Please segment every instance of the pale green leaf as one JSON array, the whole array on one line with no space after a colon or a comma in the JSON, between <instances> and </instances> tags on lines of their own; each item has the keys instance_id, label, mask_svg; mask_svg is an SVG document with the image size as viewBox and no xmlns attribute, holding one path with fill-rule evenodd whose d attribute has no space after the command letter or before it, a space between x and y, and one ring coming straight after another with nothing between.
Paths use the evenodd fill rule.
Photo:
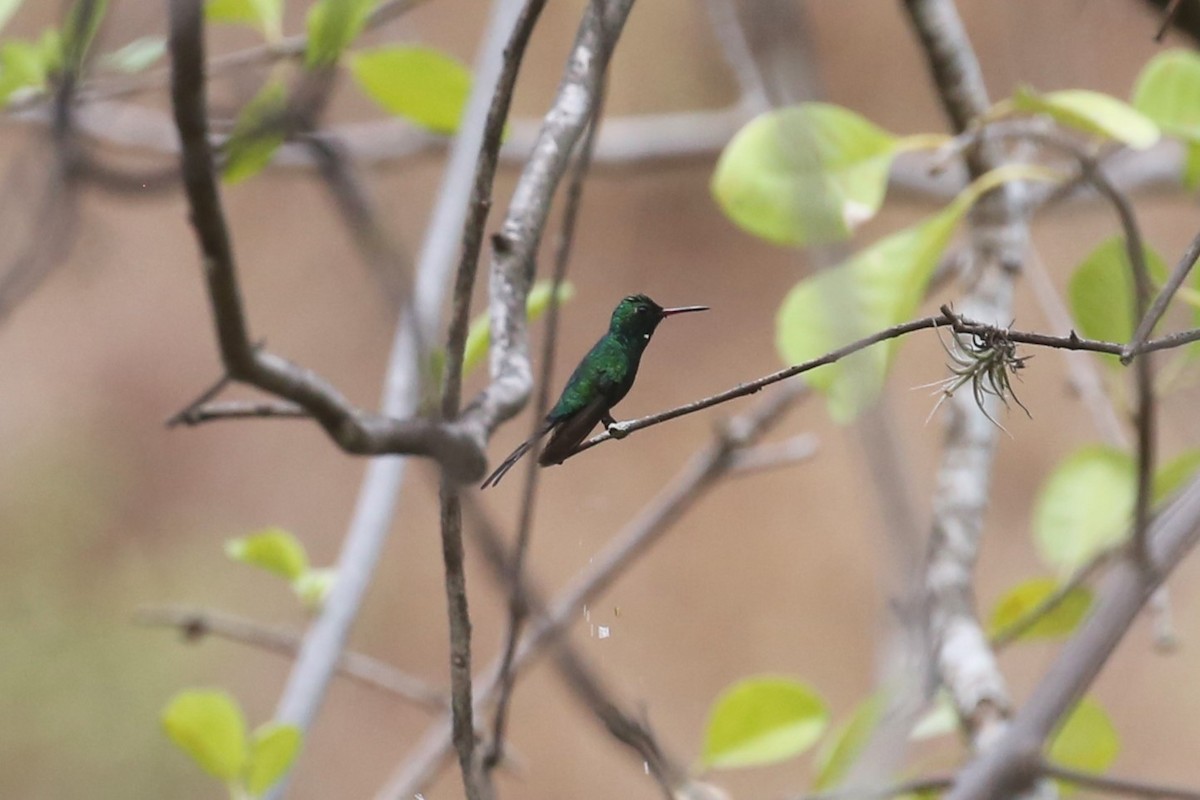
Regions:
<instances>
[{"instance_id":1,"label":"pale green leaf","mask_svg":"<svg viewBox=\"0 0 1200 800\"><path fill-rule=\"evenodd\" d=\"M1021 89L1013 96L1013 106L1022 111L1047 114L1061 124L1120 142L1134 149L1146 149L1154 145L1160 137L1159 128L1152 119L1119 99L1102 93L1085 90L1066 90L1040 94L1028 89Z\"/></svg>"},{"instance_id":2,"label":"pale green leaf","mask_svg":"<svg viewBox=\"0 0 1200 800\"><path fill-rule=\"evenodd\" d=\"M296 594L307 607L314 610L321 608L336 580L337 570L330 568L309 569L293 581L293 588Z\"/></svg>"},{"instance_id":3,"label":"pale green leaf","mask_svg":"<svg viewBox=\"0 0 1200 800\"><path fill-rule=\"evenodd\" d=\"M884 708L884 701L882 695L874 694L859 704L847 721L842 724L834 734L824 740L815 760L817 774L813 787L814 791L823 791L839 784L859 757L879 722Z\"/></svg>"},{"instance_id":4,"label":"pale green leaf","mask_svg":"<svg viewBox=\"0 0 1200 800\"><path fill-rule=\"evenodd\" d=\"M844 240L857 225L876 215L886 191L888 172L900 140L847 108L821 103L807 103L763 113L743 126L723 150L712 179L711 190L723 212L745 231L777 244L805 245Z\"/></svg>"},{"instance_id":5,"label":"pale green leaf","mask_svg":"<svg viewBox=\"0 0 1200 800\"><path fill-rule=\"evenodd\" d=\"M1073 317L1081 333L1086 337L1123 344L1132 337L1135 326L1133 305L1134 279L1124 238L1120 236L1112 236L1093 250L1075 270L1068 286L1068 297ZM1165 275L1167 267L1160 256L1147 246L1143 253L1151 276ZM1101 358L1111 365L1120 366L1118 356L1101 353Z\"/></svg>"},{"instance_id":6,"label":"pale green leaf","mask_svg":"<svg viewBox=\"0 0 1200 800\"><path fill-rule=\"evenodd\" d=\"M0 0L0 31L4 28L22 4L24 0Z\"/></svg>"},{"instance_id":7,"label":"pale green leaf","mask_svg":"<svg viewBox=\"0 0 1200 800\"><path fill-rule=\"evenodd\" d=\"M776 319L776 345L784 362L798 364L815 359L843 345L912 317L939 260L962 214L952 207L916 226L899 231L858 252L848 262L800 282L786 296ZM837 421L848 422L873 402L881 391L890 359L899 344L895 339L860 351L837 362L805 373L806 380L814 387L826 393L830 413Z\"/></svg>"},{"instance_id":8,"label":"pale green leaf","mask_svg":"<svg viewBox=\"0 0 1200 800\"><path fill-rule=\"evenodd\" d=\"M260 30L268 40L277 40L282 34L282 26L284 6L283 0L207 0L205 11L208 19L215 22L219 22L246 25Z\"/></svg>"},{"instance_id":9,"label":"pale green leaf","mask_svg":"<svg viewBox=\"0 0 1200 800\"><path fill-rule=\"evenodd\" d=\"M798 283L785 298L776 318L776 346L784 362L796 364L816 359L844 345L911 318L925 295L926 287L959 221L980 196L1010 180L1057 180L1057 174L1026 165L1013 165L988 172L973 182L945 209L915 226L901 230L857 252L849 261ZM876 399L883 385L889 362L899 343L894 338L804 374L808 383L825 393L831 417L839 421L849 421Z\"/></svg>"},{"instance_id":10,"label":"pale green leaf","mask_svg":"<svg viewBox=\"0 0 1200 800\"><path fill-rule=\"evenodd\" d=\"M1154 476L1153 485L1153 499L1156 504L1166 500L1177 491L1183 487L1186 482L1192 478L1200 467L1200 449L1191 449L1181 454L1158 468Z\"/></svg>"},{"instance_id":11,"label":"pale green leaf","mask_svg":"<svg viewBox=\"0 0 1200 800\"><path fill-rule=\"evenodd\" d=\"M1193 142L1200 141L1200 56L1190 50L1172 49L1154 56L1142 70L1135 84L1132 103L1135 108L1159 125L1164 132Z\"/></svg>"},{"instance_id":12,"label":"pale green leaf","mask_svg":"<svg viewBox=\"0 0 1200 800\"><path fill-rule=\"evenodd\" d=\"M271 160L284 139L282 125L287 106L286 90L281 83L269 83L243 109L236 120L233 132L224 147L224 160L223 176L230 184L242 181L260 172Z\"/></svg>"},{"instance_id":13,"label":"pale green leaf","mask_svg":"<svg viewBox=\"0 0 1200 800\"><path fill-rule=\"evenodd\" d=\"M364 28L376 0L319 0L310 10L307 20L308 42L305 58L306 67L312 68L328 66L337 62L346 48L357 38Z\"/></svg>"},{"instance_id":14,"label":"pale green leaf","mask_svg":"<svg viewBox=\"0 0 1200 800\"><path fill-rule=\"evenodd\" d=\"M1071 455L1058 466L1045 483L1036 505L1033 522L1035 541L1043 561L1066 575L1087 563L1097 554L1120 543L1128 534L1131 523L1135 494L1135 466L1129 454L1104 446L1089 446Z\"/></svg>"},{"instance_id":15,"label":"pale green leaf","mask_svg":"<svg viewBox=\"0 0 1200 800\"><path fill-rule=\"evenodd\" d=\"M119 71L131 74L143 71L163 57L166 51L166 39L160 36L145 36L137 39L117 50L104 56L102 60L106 66Z\"/></svg>"},{"instance_id":16,"label":"pale green leaf","mask_svg":"<svg viewBox=\"0 0 1200 800\"><path fill-rule=\"evenodd\" d=\"M303 545L288 531L278 528L270 528L245 537L233 539L226 542L225 551L228 557L234 560L269 571L293 582L308 571L308 559Z\"/></svg>"},{"instance_id":17,"label":"pale green leaf","mask_svg":"<svg viewBox=\"0 0 1200 800\"><path fill-rule=\"evenodd\" d=\"M989 624L989 635L993 637L999 636L1019 625L1024 624L1030 614L1061 589L1058 579L1038 577L1026 580L1006 592L993 608ZM1092 591L1086 587L1078 586L1070 590L1053 609L1043 614L1019 635L1020 640L1060 638L1073 632L1090 610L1092 602Z\"/></svg>"},{"instance_id":18,"label":"pale green leaf","mask_svg":"<svg viewBox=\"0 0 1200 800\"><path fill-rule=\"evenodd\" d=\"M1052 738L1047 753L1050 762L1073 770L1101 774L1111 766L1120 750L1120 738L1107 713L1097 702L1089 697L1084 697L1066 719Z\"/></svg>"},{"instance_id":19,"label":"pale green leaf","mask_svg":"<svg viewBox=\"0 0 1200 800\"><path fill-rule=\"evenodd\" d=\"M248 753L245 721L239 706L226 692L218 690L189 690L177 694L166 707L162 716L162 724L171 740L207 772L226 781L239 779L247 762Z\"/></svg>"},{"instance_id":20,"label":"pale green leaf","mask_svg":"<svg viewBox=\"0 0 1200 800\"><path fill-rule=\"evenodd\" d=\"M19 91L28 89L40 90L45 88L50 69L49 56L42 44L23 40L11 40L0 45L0 103L6 103Z\"/></svg>"},{"instance_id":21,"label":"pale green leaf","mask_svg":"<svg viewBox=\"0 0 1200 800\"><path fill-rule=\"evenodd\" d=\"M1185 156L1184 169L1181 178L1182 183L1186 189L1194 191L1200 188L1200 142L1188 142L1185 146Z\"/></svg>"},{"instance_id":22,"label":"pale green leaf","mask_svg":"<svg viewBox=\"0 0 1200 800\"><path fill-rule=\"evenodd\" d=\"M254 731L250 747L250 757L246 766L244 780L246 788L252 797L264 794L287 772L298 753L302 739L302 734L299 728L293 725L277 723L266 723Z\"/></svg>"},{"instance_id":23,"label":"pale green leaf","mask_svg":"<svg viewBox=\"0 0 1200 800\"><path fill-rule=\"evenodd\" d=\"M911 739L919 741L940 737L958 731L960 727L959 717L951 698L945 690L941 690L935 695L932 707L928 709L924 715L917 720L910 734Z\"/></svg>"},{"instance_id":24,"label":"pale green leaf","mask_svg":"<svg viewBox=\"0 0 1200 800\"><path fill-rule=\"evenodd\" d=\"M474 319L470 325L464 351L463 374L467 374L484 361L490 344L490 316L485 312ZM549 307L553 280L538 281L531 289L527 297L527 319L531 322L538 320ZM568 282L563 282L559 287L558 302L562 306L574 296L574 287Z\"/></svg>"},{"instance_id":25,"label":"pale green leaf","mask_svg":"<svg viewBox=\"0 0 1200 800\"><path fill-rule=\"evenodd\" d=\"M458 129L471 87L472 79L469 69L453 58L435 49L417 46L389 46L354 54L349 61L351 72L364 92L389 113L406 119L433 132L445 134L453 133Z\"/></svg>"},{"instance_id":26,"label":"pale green leaf","mask_svg":"<svg viewBox=\"0 0 1200 800\"><path fill-rule=\"evenodd\" d=\"M813 746L828 726L828 713L822 700L810 687L793 679L777 677L755 677L738 682L722 693L715 702L710 712L701 759L705 767L716 768L746 767L774 763L794 757Z\"/></svg>"}]
</instances>

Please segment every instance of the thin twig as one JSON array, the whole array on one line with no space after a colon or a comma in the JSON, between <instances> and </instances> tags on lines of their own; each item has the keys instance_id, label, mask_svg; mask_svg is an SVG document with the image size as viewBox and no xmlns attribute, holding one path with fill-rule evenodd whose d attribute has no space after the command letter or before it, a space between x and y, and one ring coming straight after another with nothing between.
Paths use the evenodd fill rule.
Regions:
<instances>
[{"instance_id":1,"label":"thin twig","mask_svg":"<svg viewBox=\"0 0 1200 800\"><path fill-rule=\"evenodd\" d=\"M1169 29L1181 5L1182 0L1170 0L1164 12L1162 21L1154 37L1154 42L1161 42Z\"/></svg>"},{"instance_id":2,"label":"thin twig","mask_svg":"<svg viewBox=\"0 0 1200 800\"><path fill-rule=\"evenodd\" d=\"M1046 762L1043 766L1044 774L1049 777L1069 783L1084 789L1099 793L1127 795L1146 799L1171 800L1200 800L1200 789L1167 786L1151 782L1081 771Z\"/></svg>"},{"instance_id":3,"label":"thin twig","mask_svg":"<svg viewBox=\"0 0 1200 800\"><path fill-rule=\"evenodd\" d=\"M873 789L859 786L806 794L791 795L786 800L885 800L889 798L907 795L922 796L929 793L944 791L953 785L954 780L953 776L930 776L899 782L891 785Z\"/></svg>"},{"instance_id":4,"label":"thin twig","mask_svg":"<svg viewBox=\"0 0 1200 800\"><path fill-rule=\"evenodd\" d=\"M819 438L813 434L807 433L795 436L783 441L764 444L742 449L735 455L731 469L731 476L741 477L790 466L810 460L818 452Z\"/></svg>"},{"instance_id":5,"label":"thin twig","mask_svg":"<svg viewBox=\"0 0 1200 800\"><path fill-rule=\"evenodd\" d=\"M302 638L299 634L219 611L196 608L161 607L139 609L134 618L138 624L153 627L170 627L179 629L187 641L194 642L211 635L289 657L294 657L301 646ZM379 660L361 653L346 651L341 655L337 668L338 673L363 685L392 694L432 711L443 712L450 707L446 693Z\"/></svg>"},{"instance_id":6,"label":"thin twig","mask_svg":"<svg viewBox=\"0 0 1200 800\"><path fill-rule=\"evenodd\" d=\"M459 131L455 137L417 263L411 313L400 315L384 379L382 413L402 419L416 413L421 406L421 381L427 362L421 344L437 340L442 324L441 315L457 259L466 211L463 199L471 191L495 83L505 64L504 49L523 4L520 0L496 0L481 40L474 72L475 78ZM369 462L337 563L338 578L317 619L313 622L277 707L277 718L308 731L325 698L338 654L342 651L371 581L389 532L393 529L398 494L409 460L401 458L375 458ZM278 800L284 790L277 783L268 800Z\"/></svg>"},{"instance_id":7,"label":"thin twig","mask_svg":"<svg viewBox=\"0 0 1200 800\"><path fill-rule=\"evenodd\" d=\"M582 443L571 455L576 455L592 447L615 438L625 438L628 434L758 392L765 387L837 361L876 344L921 330L944 327L960 334L985 337L1002 336L1015 343L1075 351L1086 351L1118 355L1123 348L1122 344L1084 338L1076 335L1060 336L1003 328L970 320L945 308L942 313L917 319L882 330L813 359L738 385L722 392L661 412L633 420L618 422L613 428L616 434L606 431ZM1200 328L1147 342L1138 352L1146 352L1177 347L1191 341L1200 340Z\"/></svg>"},{"instance_id":8,"label":"thin twig","mask_svg":"<svg viewBox=\"0 0 1200 800\"><path fill-rule=\"evenodd\" d=\"M598 128L603 115L603 77L593 115L577 155L575 165L567 190L558 243L556 250L549 304L545 319L545 337L541 354L542 364L531 434L536 434L549 408L551 383L556 352L559 313L559 291L566 277L582 200L584 183L589 171ZM512 666L528 608L519 592L511 592L509 599L509 618L502 653L490 749L484 765L493 767L503 756L506 722L515 681ZM516 576L522 576L532 528L533 514L540 470L537 463L541 442L536 440L527 460L526 474L511 567ZM611 46L601 56L607 60Z\"/></svg>"},{"instance_id":9,"label":"thin twig","mask_svg":"<svg viewBox=\"0 0 1200 800\"><path fill-rule=\"evenodd\" d=\"M271 402L250 402L229 401L225 402L211 402L190 406L173 415L166 423L167 427L186 426L192 427L215 421L254 419L311 419L311 414L299 406L291 403Z\"/></svg>"},{"instance_id":10,"label":"thin twig","mask_svg":"<svg viewBox=\"0 0 1200 800\"><path fill-rule=\"evenodd\" d=\"M1155 298L1148 311L1142 316L1135 332L1121 357L1125 364L1149 338L1154 328L1165 312L1169 304L1189 274L1200 255L1200 233L1198 233L1180 258L1166 283Z\"/></svg>"},{"instance_id":11,"label":"thin twig","mask_svg":"<svg viewBox=\"0 0 1200 800\"><path fill-rule=\"evenodd\" d=\"M526 302L534 271L534 258L539 246L555 191L566 171L571 156L594 110L606 59L599 56L618 39L634 0L609 0L604 3L587 3L556 97L514 191L513 198L500 233L493 236L493 252L489 284L489 301L491 356L489 385L471 402L460 426L482 446L497 425L519 413L532 389L532 370L529 356Z\"/></svg>"},{"instance_id":12,"label":"thin twig","mask_svg":"<svg viewBox=\"0 0 1200 800\"><path fill-rule=\"evenodd\" d=\"M344 145L330 136L309 135L304 138L314 156L319 171L343 220L352 233L362 259L386 292L393 308L403 308L412 295L412 261L394 241L382 223L381 216L366 187L360 179L356 165L347 155Z\"/></svg>"},{"instance_id":13,"label":"thin twig","mask_svg":"<svg viewBox=\"0 0 1200 800\"><path fill-rule=\"evenodd\" d=\"M460 410L463 358L469 323L471 299L497 164L497 155L517 78L528 43L546 0L528 0L520 12L504 50L504 65L499 75L487 116L467 215L463 225L462 254L454 283L451 318L447 340L441 411L444 420L458 420ZM444 472L441 483L441 529L446 577L445 583L450 623L450 659L453 736L468 800L481 800L492 795L488 776L476 754L473 693L471 669L471 625L467 601L462 534L462 513L458 487L450 474Z\"/></svg>"}]
</instances>

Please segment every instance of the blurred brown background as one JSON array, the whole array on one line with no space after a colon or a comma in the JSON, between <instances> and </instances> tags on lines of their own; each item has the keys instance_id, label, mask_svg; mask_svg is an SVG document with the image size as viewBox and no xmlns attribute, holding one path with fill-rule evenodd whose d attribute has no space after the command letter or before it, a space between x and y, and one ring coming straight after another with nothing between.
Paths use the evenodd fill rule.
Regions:
<instances>
[{"instance_id":1,"label":"blurred brown background","mask_svg":"<svg viewBox=\"0 0 1200 800\"><path fill-rule=\"evenodd\" d=\"M214 798L221 792L161 735L157 714L173 691L198 684L228 687L257 724L270 716L288 666L276 656L217 641L190 648L168 633L131 626L134 608L161 603L195 603L297 628L305 619L284 585L224 558L222 541L273 524L295 531L321 565L334 560L365 463L338 453L313 425L250 421L168 432L161 422L219 374L195 247L178 193L143 202L88 193L81 238L70 259L0 329L0 798ZM592 638L581 616L574 638L626 699L641 704L663 741L682 755L698 753L706 708L728 682L759 671L799 675L818 687L840 717L873 685L887 555L858 438L829 424L820 402L808 402L778 432L817 431L823 446L809 464L721 485L593 609L590 622L611 627L609 639ZM589 185L571 273L578 294L565 313L557 368L560 379L604 327L615 300L639 290L669 304L708 303L712 312L662 327L618 416L637 417L777 369L772 322L783 293L806 272L804 259L741 234L719 214L707 191L711 159L653 169L599 170ZM392 316L313 176L295 171L260 177L225 191L255 336L330 378L358 404L374 406L391 335ZM1025 81L1041 89L1086 87L1126 96L1139 68L1155 51L1156 16L1130 0L964 0L960 4L995 98ZM530 562L538 582L550 590L572 576L709 437L715 420L754 401L743 401L610 444L545 473ZM1173 783L1200 784L1200 607L1192 562L1171 583L1182 649L1169 658L1151 652L1148 625L1137 626L1094 688L1124 737L1118 770ZM896 2L809 2L814 46L830 98L900 133L945 129L921 60ZM1056 353L1034 358L1019 390L1034 418L1012 415L1001 447L979 583L981 608L1017 579L1041 572L1029 540L1031 504L1045 475L1065 453L1097 437L1067 391ZM446 627L433 480L424 468L411 473L383 563L353 638L353 646L436 682L445 681ZM658 792L635 763L574 703L551 670L539 666L517 689L511 736L524 768L500 787L511 798L654 798ZM722 107L735 92L699 1L645 0L633 13L614 66L609 114ZM424 712L357 686L336 684L293 781L292 798L370 797L431 720ZM938 344L928 335L908 341L892 378L892 401L918 509L925 514L940 434L927 390L909 391L944 374ZM375 173L371 185L395 235L416 250L437 182L441 159L427 156ZM522 76L515 113L539 116L551 96L582 2L550 3ZM484 13L482 0L434 0L372 39L418 38L471 60ZM1091 205L1043 215L1034 236L1061 287L1075 262L1116 228L1106 209ZM1198 228L1195 201L1180 194L1136 198L1148 239L1171 261ZM474 558L470 565L478 664L494 655L503 632L504 601ZM770 797L809 785L808 758L777 767L716 776L739 797ZM106 50L162 28L160 4L118 2L103 39ZM1018 699L1053 657L1053 645L1024 645L1003 656ZM1200 441L1190 402L1167 404L1166 453ZM862 235L865 242L927 213L931 206L896 197ZM5 162L35 158L42 131L10 124L0 134ZM35 34L54 17L56 3L27 3L8 33ZM520 482L511 480L483 498L498 520L514 522ZM334 114L348 120L377 115L346 81ZM491 449L497 459L528 430L525 417L501 430ZM1017 318L1029 328L1045 324L1023 286ZM427 798L459 797L459 777L449 770ZM250 45L250 33L222 30L215 51ZM497 185L497 209L505 208L515 172L507 167ZM289 30L300 30L303 9L291 2Z\"/></svg>"}]
</instances>

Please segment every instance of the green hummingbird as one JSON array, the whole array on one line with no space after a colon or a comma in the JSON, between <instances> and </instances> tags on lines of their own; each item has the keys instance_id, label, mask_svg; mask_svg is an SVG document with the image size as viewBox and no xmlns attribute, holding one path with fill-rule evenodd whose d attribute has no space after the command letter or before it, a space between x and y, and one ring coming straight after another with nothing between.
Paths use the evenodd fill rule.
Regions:
<instances>
[{"instance_id":1,"label":"green hummingbird","mask_svg":"<svg viewBox=\"0 0 1200 800\"><path fill-rule=\"evenodd\" d=\"M625 397L634 382L641 357L659 323L669 315L708 310L706 306L663 308L644 294L625 296L614 309L608 330L591 349L574 370L558 400L536 432L512 452L484 481L481 488L494 487L525 453L544 436L553 433L537 460L542 467L561 463L588 435L599 421L607 427L615 424L610 410Z\"/></svg>"}]
</instances>

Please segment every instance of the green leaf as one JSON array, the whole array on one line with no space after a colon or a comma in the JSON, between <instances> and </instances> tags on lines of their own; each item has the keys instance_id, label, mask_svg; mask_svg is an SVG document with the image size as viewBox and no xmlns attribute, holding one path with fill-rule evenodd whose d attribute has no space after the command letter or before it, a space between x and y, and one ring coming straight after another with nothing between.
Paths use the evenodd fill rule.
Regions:
<instances>
[{"instance_id":1,"label":"green leaf","mask_svg":"<svg viewBox=\"0 0 1200 800\"><path fill-rule=\"evenodd\" d=\"M858 705L847 721L841 725L835 734L824 741L816 757L817 776L813 786L814 791L820 792L835 786L843 780L850 768L857 760L879 722L884 708L884 698L879 694L874 694Z\"/></svg>"},{"instance_id":2,"label":"green leaf","mask_svg":"<svg viewBox=\"0 0 1200 800\"><path fill-rule=\"evenodd\" d=\"M4 28L22 4L23 0L0 0L0 31Z\"/></svg>"},{"instance_id":3,"label":"green leaf","mask_svg":"<svg viewBox=\"0 0 1200 800\"><path fill-rule=\"evenodd\" d=\"M1070 714L1053 737L1048 749L1048 758L1052 763L1074 770L1093 773L1102 773L1111 766L1120 749L1119 736L1106 712L1096 701L1085 696Z\"/></svg>"},{"instance_id":4,"label":"green leaf","mask_svg":"<svg viewBox=\"0 0 1200 800\"><path fill-rule=\"evenodd\" d=\"M992 171L973 182L945 209L915 226L901 230L859 251L848 262L799 282L785 298L776 319L776 345L784 362L795 364L815 359L841 346L911 318L925 295L926 287L959 221L980 196L1009 180L1044 180L1058 176L1036 167L1014 165ZM872 403L881 391L891 358L899 344L895 338L804 374L809 384L825 393L832 418L847 422Z\"/></svg>"},{"instance_id":5,"label":"green leaf","mask_svg":"<svg viewBox=\"0 0 1200 800\"><path fill-rule=\"evenodd\" d=\"M263 88L258 95L249 102L239 115L231 135L224 147L225 160L223 174L226 181L234 183L244 180L258 173L269 163L284 140L282 125L287 106L286 90L281 83L270 83Z\"/></svg>"},{"instance_id":6,"label":"green leaf","mask_svg":"<svg viewBox=\"0 0 1200 800\"><path fill-rule=\"evenodd\" d=\"M1060 582L1053 578L1031 578L1010 589L997 603L993 609L989 625L989 636L996 637L1024 622L1043 602L1060 591ZM1047 612L1020 634L1019 640L1059 638L1072 633L1090 610L1093 597L1091 590L1082 585L1070 590L1053 609Z\"/></svg>"},{"instance_id":7,"label":"green leaf","mask_svg":"<svg viewBox=\"0 0 1200 800\"><path fill-rule=\"evenodd\" d=\"M321 608L336 580L337 570L332 568L324 568L320 569L311 569L305 572L293 581L293 589L296 594L309 609L316 610Z\"/></svg>"},{"instance_id":8,"label":"green leaf","mask_svg":"<svg viewBox=\"0 0 1200 800\"><path fill-rule=\"evenodd\" d=\"M1133 305L1134 281L1124 238L1118 235L1107 239L1091 252L1075 270L1068 286L1068 298L1073 317L1084 337L1125 344L1132 337L1135 327ZM1147 246L1144 251L1148 270L1153 276L1166 274L1167 268L1161 257ZM1102 358L1111 365L1120 366L1118 356L1101 353Z\"/></svg>"},{"instance_id":9,"label":"green leaf","mask_svg":"<svg viewBox=\"0 0 1200 800\"><path fill-rule=\"evenodd\" d=\"M1154 477L1153 484L1153 501L1156 505L1166 500L1183 486L1200 468L1200 449L1192 449L1185 452L1159 467Z\"/></svg>"},{"instance_id":10,"label":"green leaf","mask_svg":"<svg viewBox=\"0 0 1200 800\"><path fill-rule=\"evenodd\" d=\"M1190 142L1185 145L1185 156L1184 169L1181 178L1184 188L1194 191L1200 188L1200 142Z\"/></svg>"},{"instance_id":11,"label":"green leaf","mask_svg":"<svg viewBox=\"0 0 1200 800\"><path fill-rule=\"evenodd\" d=\"M268 40L274 41L281 37L284 6L283 0L207 0L205 11L208 21L247 25L260 30Z\"/></svg>"},{"instance_id":12,"label":"green leaf","mask_svg":"<svg viewBox=\"0 0 1200 800\"><path fill-rule=\"evenodd\" d=\"M226 542L225 549L227 556L233 560L266 570L294 582L308 571L308 559L304 548L290 532L279 528L270 528L245 537L233 539Z\"/></svg>"},{"instance_id":13,"label":"green leaf","mask_svg":"<svg viewBox=\"0 0 1200 800\"><path fill-rule=\"evenodd\" d=\"M916 722L910 734L912 740L921 741L938 737L958 731L960 726L958 715L951 698L944 688L935 695L932 707Z\"/></svg>"},{"instance_id":14,"label":"green leaf","mask_svg":"<svg viewBox=\"0 0 1200 800\"><path fill-rule=\"evenodd\" d=\"M482 363L487 354L490 343L490 316L485 312L474 319L470 326L464 352L463 374L467 374ZM531 289L527 298L527 319L531 322L538 320L549 307L553 280L538 281ZM559 287L558 302L562 306L574 296L574 287L568 282L563 282Z\"/></svg>"},{"instance_id":15,"label":"green leaf","mask_svg":"<svg viewBox=\"0 0 1200 800\"><path fill-rule=\"evenodd\" d=\"M1088 446L1068 457L1053 472L1044 486L1036 505L1033 522L1035 542L1044 561L1064 574L1072 572L1085 564L1101 552L1118 544L1129 534L1135 497L1135 466L1129 454L1105 446Z\"/></svg>"},{"instance_id":16,"label":"green leaf","mask_svg":"<svg viewBox=\"0 0 1200 800\"><path fill-rule=\"evenodd\" d=\"M163 57L166 51L166 41L164 37L158 36L147 36L136 39L118 50L103 56L103 63L110 68L123 72L131 74L143 71Z\"/></svg>"},{"instance_id":17,"label":"green leaf","mask_svg":"<svg viewBox=\"0 0 1200 800\"><path fill-rule=\"evenodd\" d=\"M458 129L471 87L472 77L469 69L453 58L432 48L413 46L389 46L354 54L349 61L351 71L363 91L390 114L403 117L417 125L437 133L452 134Z\"/></svg>"},{"instance_id":18,"label":"green leaf","mask_svg":"<svg viewBox=\"0 0 1200 800\"><path fill-rule=\"evenodd\" d=\"M912 317L923 297L925 288L962 214L950 208L916 226L899 231L862 250L844 264L800 282L787 294L776 319L776 344L784 362L796 364L817 358L841 346ZM850 421L873 402L881 391L890 359L899 343L892 339L806 373L807 382L826 393L830 415L841 423Z\"/></svg>"},{"instance_id":19,"label":"green leaf","mask_svg":"<svg viewBox=\"0 0 1200 800\"><path fill-rule=\"evenodd\" d=\"M325 67L336 63L345 49L357 38L364 28L376 0L320 0L311 9L307 17L308 43L305 62L307 68Z\"/></svg>"},{"instance_id":20,"label":"green leaf","mask_svg":"<svg viewBox=\"0 0 1200 800\"><path fill-rule=\"evenodd\" d=\"M847 109L825 103L807 103L763 113L746 124L722 151L710 187L721 209L733 222L751 234L781 245L806 245L845 240L855 226L877 214L886 190L888 172L901 140Z\"/></svg>"},{"instance_id":21,"label":"green leaf","mask_svg":"<svg viewBox=\"0 0 1200 800\"><path fill-rule=\"evenodd\" d=\"M828 713L822 700L810 687L793 679L777 677L757 677L738 682L725 691L715 702L710 712L701 759L705 767L714 768L744 767L774 763L794 757L808 749L820 738L828 723Z\"/></svg>"},{"instance_id":22,"label":"green leaf","mask_svg":"<svg viewBox=\"0 0 1200 800\"><path fill-rule=\"evenodd\" d=\"M177 694L166 707L162 716L162 724L171 740L207 772L228 782L239 779L248 760L245 722L239 706L226 692L218 690L189 690Z\"/></svg>"},{"instance_id":23,"label":"green leaf","mask_svg":"<svg viewBox=\"0 0 1200 800\"><path fill-rule=\"evenodd\" d=\"M1119 99L1102 93L1085 90L1066 90L1039 94L1027 88L1017 90L1012 100L1014 108L1026 112L1047 114L1063 125L1120 142L1134 149L1146 149L1154 145L1160 137L1159 128L1152 119Z\"/></svg>"},{"instance_id":24,"label":"green leaf","mask_svg":"<svg viewBox=\"0 0 1200 800\"><path fill-rule=\"evenodd\" d=\"M13 40L0 45L0 102L6 103L11 100L14 94L24 89L45 89L50 68L50 58L42 44L21 40Z\"/></svg>"},{"instance_id":25,"label":"green leaf","mask_svg":"<svg viewBox=\"0 0 1200 800\"><path fill-rule=\"evenodd\" d=\"M1193 142L1200 141L1200 56L1188 50L1172 49L1156 55L1144 67L1135 84L1132 101L1134 108L1159 125L1165 133Z\"/></svg>"},{"instance_id":26,"label":"green leaf","mask_svg":"<svg viewBox=\"0 0 1200 800\"><path fill-rule=\"evenodd\" d=\"M277 723L266 723L255 730L250 746L250 757L246 767L244 780L246 788L252 796L258 796L267 792L289 769L298 753L302 738L302 734L299 728L293 725Z\"/></svg>"}]
</instances>

